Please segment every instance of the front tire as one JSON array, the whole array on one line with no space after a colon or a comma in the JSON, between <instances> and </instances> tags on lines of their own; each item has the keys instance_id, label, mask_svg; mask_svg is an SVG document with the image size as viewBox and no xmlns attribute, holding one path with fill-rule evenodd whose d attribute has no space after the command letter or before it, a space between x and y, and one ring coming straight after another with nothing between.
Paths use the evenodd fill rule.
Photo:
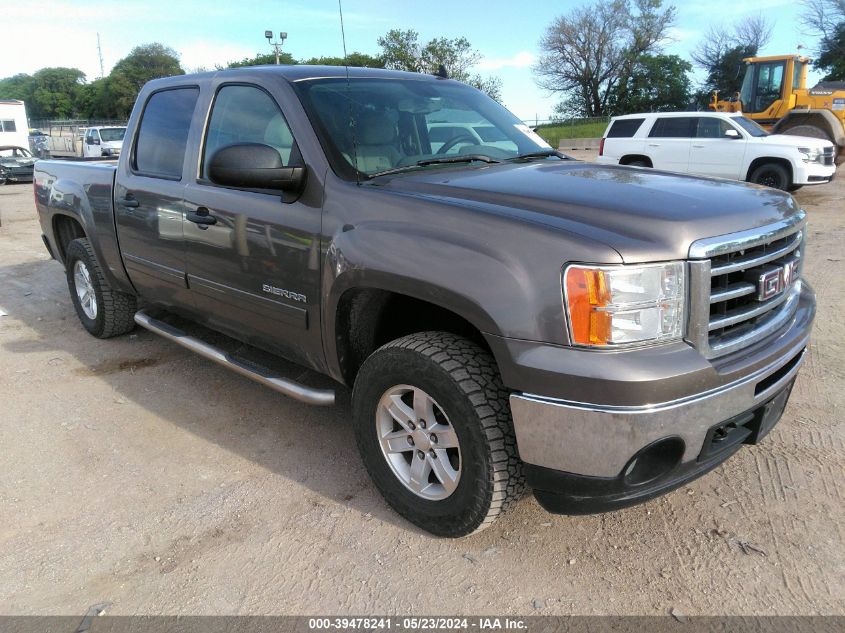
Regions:
<instances>
[{"instance_id":1,"label":"front tire","mask_svg":"<svg viewBox=\"0 0 845 633\"><path fill-rule=\"evenodd\" d=\"M423 332L400 338L381 347L364 362L355 381L352 403L356 439L365 467L387 502L401 515L419 527L438 536L457 537L469 535L490 525L522 495L524 488L522 465L518 457L508 400L509 394L502 384L494 359L485 351L467 339L444 332Z\"/></svg>"},{"instance_id":2,"label":"front tire","mask_svg":"<svg viewBox=\"0 0 845 633\"><path fill-rule=\"evenodd\" d=\"M792 183L789 172L785 167L778 163L765 163L755 168L747 181L754 183L786 191Z\"/></svg>"},{"instance_id":3,"label":"front tire","mask_svg":"<svg viewBox=\"0 0 845 633\"><path fill-rule=\"evenodd\" d=\"M67 281L71 297L79 319L83 326L89 333L98 338L108 338L127 333L135 327L134 315L137 310L137 301L135 296L113 290L105 279L89 241L84 238L72 240L67 248L65 261Z\"/></svg>"}]
</instances>

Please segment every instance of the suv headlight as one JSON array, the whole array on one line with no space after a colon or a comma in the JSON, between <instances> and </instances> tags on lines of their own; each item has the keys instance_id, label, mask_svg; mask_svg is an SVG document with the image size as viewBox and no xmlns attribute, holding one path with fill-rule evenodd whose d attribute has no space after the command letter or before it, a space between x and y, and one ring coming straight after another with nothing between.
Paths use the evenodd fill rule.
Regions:
<instances>
[{"instance_id":1,"label":"suv headlight","mask_svg":"<svg viewBox=\"0 0 845 633\"><path fill-rule=\"evenodd\" d=\"M567 266L563 272L564 303L569 327L570 341L575 345L606 348L667 341L681 338L683 334L686 294L686 268L683 261L656 264L604 266L575 264Z\"/></svg>"},{"instance_id":2,"label":"suv headlight","mask_svg":"<svg viewBox=\"0 0 845 633\"><path fill-rule=\"evenodd\" d=\"M813 148L799 147L797 151L801 154L803 162L818 162L823 158L823 153L821 149Z\"/></svg>"}]
</instances>

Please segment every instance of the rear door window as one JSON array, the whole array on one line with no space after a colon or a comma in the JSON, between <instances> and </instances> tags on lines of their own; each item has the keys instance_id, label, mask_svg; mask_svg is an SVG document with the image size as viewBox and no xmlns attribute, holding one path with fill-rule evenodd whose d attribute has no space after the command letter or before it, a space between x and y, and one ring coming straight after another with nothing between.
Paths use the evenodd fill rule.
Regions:
<instances>
[{"instance_id":1,"label":"rear door window","mask_svg":"<svg viewBox=\"0 0 845 633\"><path fill-rule=\"evenodd\" d=\"M185 152L194 110L199 94L198 87L185 87L160 91L151 95L146 104L139 127L132 164L133 169L141 175L178 180L181 179Z\"/></svg>"},{"instance_id":2,"label":"rear door window","mask_svg":"<svg viewBox=\"0 0 845 633\"><path fill-rule=\"evenodd\" d=\"M632 119L620 119L613 122L607 132L606 138L620 138L633 137L634 135L639 129L644 121L644 118L634 118Z\"/></svg>"},{"instance_id":3,"label":"rear door window","mask_svg":"<svg viewBox=\"0 0 845 633\"><path fill-rule=\"evenodd\" d=\"M649 134L649 137L656 138L693 138L696 134L696 117L666 117L657 119Z\"/></svg>"}]
</instances>

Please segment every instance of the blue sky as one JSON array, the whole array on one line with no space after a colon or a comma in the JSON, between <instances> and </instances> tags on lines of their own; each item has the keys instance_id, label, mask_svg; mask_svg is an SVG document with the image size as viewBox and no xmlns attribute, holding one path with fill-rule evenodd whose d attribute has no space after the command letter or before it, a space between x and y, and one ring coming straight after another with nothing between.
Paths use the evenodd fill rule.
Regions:
<instances>
[{"instance_id":1,"label":"blue sky","mask_svg":"<svg viewBox=\"0 0 845 633\"><path fill-rule=\"evenodd\" d=\"M69 66L81 68L91 80L99 76L96 33L100 33L106 72L135 45L157 41L176 49L188 71L269 51L263 32L267 29L289 32L284 48L298 58L343 54L336 0L272 0L238 3L207 0L108 0L39 0L35 2L9 2L4 7L0 33L4 53L0 58L0 77L22 72L30 73L44 66ZM535 0L526 5L512 0L387 2L375 0L343 0L348 51L378 53L377 38L391 28L414 28L422 38L466 36L485 59L476 70L482 74L497 74L503 81L503 103L522 119L548 118L558 98L536 87L530 69L538 54L537 42L554 17L591 2ZM793 0L720 0L696 1L677 0L678 18L664 49L687 58L710 24L728 24L749 15L762 13L774 21L773 39L761 54L793 53L801 43L811 52L817 41L802 31L799 20L801 5ZM7 54L20 46L21 54Z\"/></svg>"}]
</instances>

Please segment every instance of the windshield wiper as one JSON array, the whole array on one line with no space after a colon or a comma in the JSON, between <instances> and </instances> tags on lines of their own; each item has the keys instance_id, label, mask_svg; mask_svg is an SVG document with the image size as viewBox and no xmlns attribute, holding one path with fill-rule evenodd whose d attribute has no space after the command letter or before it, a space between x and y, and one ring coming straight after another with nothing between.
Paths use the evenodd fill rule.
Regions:
<instances>
[{"instance_id":1,"label":"windshield wiper","mask_svg":"<svg viewBox=\"0 0 845 633\"><path fill-rule=\"evenodd\" d=\"M551 149L545 149L516 156L508 159L512 161L514 160L538 158L545 158L554 156L564 160L573 160L573 158L557 150Z\"/></svg>"},{"instance_id":2,"label":"windshield wiper","mask_svg":"<svg viewBox=\"0 0 845 633\"><path fill-rule=\"evenodd\" d=\"M372 178L379 176L402 172L420 167L437 164L449 164L475 162L496 163L500 163L501 161L482 154L468 154L458 156L424 159L409 165L397 167L370 174L369 177Z\"/></svg>"}]
</instances>

